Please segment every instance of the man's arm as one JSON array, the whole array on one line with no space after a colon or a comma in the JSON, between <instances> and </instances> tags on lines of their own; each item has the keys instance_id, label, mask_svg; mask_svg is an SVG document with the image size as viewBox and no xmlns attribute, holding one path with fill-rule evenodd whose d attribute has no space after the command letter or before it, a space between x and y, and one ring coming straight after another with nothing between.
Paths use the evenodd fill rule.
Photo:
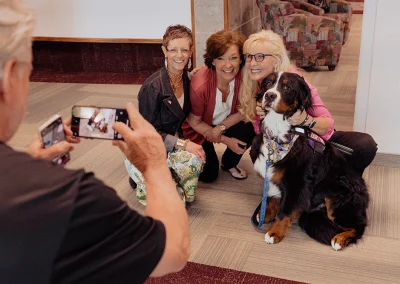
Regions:
<instances>
[{"instance_id":1,"label":"man's arm","mask_svg":"<svg viewBox=\"0 0 400 284\"><path fill-rule=\"evenodd\" d=\"M130 161L144 176L146 183L146 200L147 204L145 212L146 215L160 221L164 224L166 232L166 244L163 256L151 275L154 276L161 276L170 273L180 271L185 265L189 257L190 251L190 238L188 218L184 205L177 192L169 170L167 165L165 148L161 138L152 125L143 118L131 103L128 103L126 107L132 124L133 132L127 125L120 123L116 123L114 127L123 137L125 141L113 141L113 144L118 146Z\"/></svg>"}]
</instances>

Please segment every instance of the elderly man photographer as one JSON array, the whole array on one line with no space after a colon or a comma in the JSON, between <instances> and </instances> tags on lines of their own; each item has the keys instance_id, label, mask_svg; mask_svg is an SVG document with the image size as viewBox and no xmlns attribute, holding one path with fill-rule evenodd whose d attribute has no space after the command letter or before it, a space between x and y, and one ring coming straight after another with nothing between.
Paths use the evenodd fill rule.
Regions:
<instances>
[{"instance_id":1,"label":"elderly man photographer","mask_svg":"<svg viewBox=\"0 0 400 284\"><path fill-rule=\"evenodd\" d=\"M29 89L29 79L31 71L31 36L34 26L34 18L32 12L18 0L0 0L0 283L143 283L148 276L160 276L181 270L188 259L190 248L190 240L187 214L172 182L166 160L165 146L160 136L149 123L144 120L132 104L126 104L133 130L123 124L116 124L115 129L124 137L124 141L113 141L126 156L146 177L147 203L145 217L132 210L119 198L114 190L109 188L91 174L80 170L67 170L44 159L51 159L71 148L71 143L80 142L71 137L71 131L66 128L67 141L44 150L38 137L34 138L27 154L15 151L6 144L14 135L24 117Z\"/></svg>"}]
</instances>

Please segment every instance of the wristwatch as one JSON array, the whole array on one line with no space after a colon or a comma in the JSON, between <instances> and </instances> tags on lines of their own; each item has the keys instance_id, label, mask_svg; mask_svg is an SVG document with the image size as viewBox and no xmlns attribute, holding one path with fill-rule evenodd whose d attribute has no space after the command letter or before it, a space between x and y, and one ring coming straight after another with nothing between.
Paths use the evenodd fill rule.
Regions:
<instances>
[{"instance_id":1,"label":"wristwatch","mask_svg":"<svg viewBox=\"0 0 400 284\"><path fill-rule=\"evenodd\" d=\"M314 118L309 125L309 127L308 125L309 129L313 129L316 124L316 120Z\"/></svg>"},{"instance_id":2,"label":"wristwatch","mask_svg":"<svg viewBox=\"0 0 400 284\"><path fill-rule=\"evenodd\" d=\"M227 128L224 124L220 124L218 125L220 129L222 132L222 133L226 133L224 132L228 129Z\"/></svg>"}]
</instances>

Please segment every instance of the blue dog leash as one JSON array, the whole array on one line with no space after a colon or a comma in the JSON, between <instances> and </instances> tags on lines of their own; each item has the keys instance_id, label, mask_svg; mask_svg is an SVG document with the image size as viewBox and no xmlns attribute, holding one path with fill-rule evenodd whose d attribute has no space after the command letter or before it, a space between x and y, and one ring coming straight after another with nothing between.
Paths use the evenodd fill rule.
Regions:
<instances>
[{"instance_id":1,"label":"blue dog leash","mask_svg":"<svg viewBox=\"0 0 400 284\"><path fill-rule=\"evenodd\" d=\"M260 228L264 225L265 214L266 212L267 206L267 202L269 187L269 180L267 174L267 172L272 163L268 156L268 159L266 163L266 172L264 180L264 184L263 197L262 197L260 213L259 222L257 227Z\"/></svg>"}]
</instances>

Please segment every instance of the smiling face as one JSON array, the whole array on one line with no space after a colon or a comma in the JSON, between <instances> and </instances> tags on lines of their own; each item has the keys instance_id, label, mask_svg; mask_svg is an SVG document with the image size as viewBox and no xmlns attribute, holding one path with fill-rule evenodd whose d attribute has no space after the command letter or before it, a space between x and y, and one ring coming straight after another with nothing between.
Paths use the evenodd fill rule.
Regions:
<instances>
[{"instance_id":1,"label":"smiling face","mask_svg":"<svg viewBox=\"0 0 400 284\"><path fill-rule=\"evenodd\" d=\"M252 60L250 62L246 62L246 67L250 76L251 80L260 82L274 72L274 66L276 63L276 59L272 56L265 56L262 62L257 62L253 56ZM269 47L267 42L260 42L250 47L247 53L252 55L257 54L273 54Z\"/></svg>"},{"instance_id":2,"label":"smiling face","mask_svg":"<svg viewBox=\"0 0 400 284\"><path fill-rule=\"evenodd\" d=\"M235 78L238 73L240 69L241 59L238 46L236 44L232 44L223 55L213 60L212 64L215 68L217 76L217 81L221 81L231 82Z\"/></svg>"},{"instance_id":3,"label":"smiling face","mask_svg":"<svg viewBox=\"0 0 400 284\"><path fill-rule=\"evenodd\" d=\"M304 79L297 74L286 72L281 72L277 73L273 73L264 80L262 81L261 88L263 96L262 101L262 105L263 109L268 110L272 109L279 114L283 114L287 117L289 117L299 109L302 110L311 108L312 104L312 99L310 90Z\"/></svg>"},{"instance_id":4,"label":"smiling face","mask_svg":"<svg viewBox=\"0 0 400 284\"><path fill-rule=\"evenodd\" d=\"M166 58L167 58L168 70L172 73L176 75L181 74L188 62L188 61L192 54L192 49L190 45L190 39L186 38L180 38L174 39L169 41L167 47L162 46L162 49Z\"/></svg>"}]
</instances>

